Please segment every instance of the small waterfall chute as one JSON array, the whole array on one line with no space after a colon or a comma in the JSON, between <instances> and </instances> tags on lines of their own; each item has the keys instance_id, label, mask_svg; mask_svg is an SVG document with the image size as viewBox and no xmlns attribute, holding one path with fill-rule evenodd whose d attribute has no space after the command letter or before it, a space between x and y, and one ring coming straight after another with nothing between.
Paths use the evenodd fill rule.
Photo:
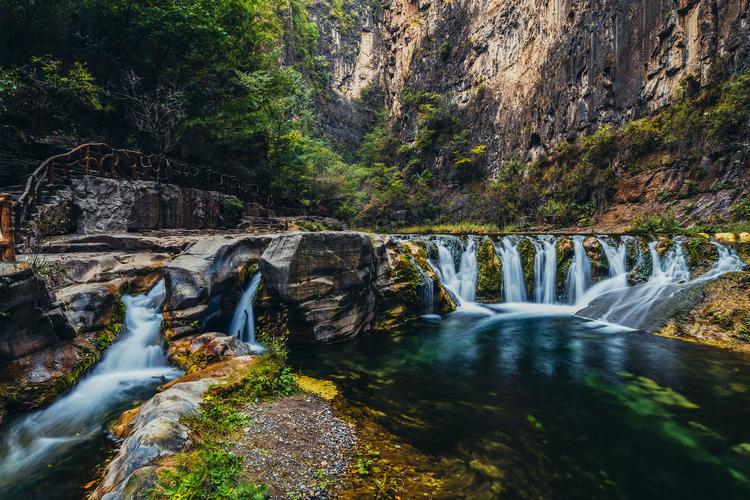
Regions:
<instances>
[{"instance_id":1,"label":"small waterfall chute","mask_svg":"<svg viewBox=\"0 0 750 500\"><path fill-rule=\"evenodd\" d=\"M455 247L457 238L441 238L435 240L438 252L438 265L430 264L435 268L442 283L462 304L474 302L476 297L476 287L478 272L476 253L476 238L470 237L465 247L461 248L458 260L459 264L457 270L455 257L449 246Z\"/></svg>"},{"instance_id":2,"label":"small waterfall chute","mask_svg":"<svg viewBox=\"0 0 750 500\"><path fill-rule=\"evenodd\" d=\"M412 262L420 275L422 298L424 309L424 315L431 315L433 312L434 294L435 284L431 277L415 262Z\"/></svg>"},{"instance_id":3,"label":"small waterfall chute","mask_svg":"<svg viewBox=\"0 0 750 500\"><path fill-rule=\"evenodd\" d=\"M566 285L568 302L575 305L584 295L592 283L592 264L590 259L583 244L584 240L584 236L573 236L574 250L574 260L568 272Z\"/></svg>"},{"instance_id":4,"label":"small waterfall chute","mask_svg":"<svg viewBox=\"0 0 750 500\"><path fill-rule=\"evenodd\" d=\"M255 352L263 352L264 348L256 342L255 329L255 322L253 304L256 295L261 281L261 275L259 272L254 274L247 284L236 307L229 329L229 335L236 337L243 342L249 345Z\"/></svg>"},{"instance_id":5,"label":"small waterfall chute","mask_svg":"<svg viewBox=\"0 0 750 500\"><path fill-rule=\"evenodd\" d=\"M528 299L522 260L518 247L520 239L513 237L503 237L497 250L502 264L503 294L505 302L510 303L526 303Z\"/></svg>"},{"instance_id":6,"label":"small waterfall chute","mask_svg":"<svg viewBox=\"0 0 750 500\"><path fill-rule=\"evenodd\" d=\"M553 236L547 235L532 239L536 251L534 258L534 293L535 303L546 304L552 304L556 302L557 270L557 259L556 240Z\"/></svg>"},{"instance_id":7,"label":"small waterfall chute","mask_svg":"<svg viewBox=\"0 0 750 500\"><path fill-rule=\"evenodd\" d=\"M612 291L628 287L627 274L627 240L623 240L617 245L612 244L605 238L600 237L598 240L608 260L608 264L609 276L588 288L585 293L578 298L575 304L579 307L584 307L590 303L596 298Z\"/></svg>"}]
</instances>

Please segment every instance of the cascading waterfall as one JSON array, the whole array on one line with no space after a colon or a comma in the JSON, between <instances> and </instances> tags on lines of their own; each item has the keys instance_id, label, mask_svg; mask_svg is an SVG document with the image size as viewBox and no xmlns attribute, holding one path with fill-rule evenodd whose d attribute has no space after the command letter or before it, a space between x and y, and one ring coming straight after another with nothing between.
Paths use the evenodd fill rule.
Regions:
<instances>
[{"instance_id":1,"label":"cascading waterfall","mask_svg":"<svg viewBox=\"0 0 750 500\"><path fill-rule=\"evenodd\" d=\"M456 296L462 304L474 302L476 297L476 287L478 272L476 256L476 242L474 237L470 237L465 247L461 252L458 271L456 268L454 256L448 248L445 239L436 239L435 241L438 251L438 263L436 267L439 277L444 286Z\"/></svg>"},{"instance_id":2,"label":"cascading waterfall","mask_svg":"<svg viewBox=\"0 0 750 500\"><path fill-rule=\"evenodd\" d=\"M574 260L568 272L566 285L568 302L574 305L581 298L592 283L592 264L590 259L583 244L584 236L573 236L574 250Z\"/></svg>"},{"instance_id":3,"label":"cascading waterfall","mask_svg":"<svg viewBox=\"0 0 750 500\"><path fill-rule=\"evenodd\" d=\"M35 471L45 471L48 464L54 463L77 445L93 438L104 431L105 422L114 416L111 412L126 402L136 398L142 391L181 374L179 370L168 365L161 343L162 305L166 294L164 282L160 281L148 294L133 296L124 295L122 299L126 309L125 318L126 332L106 352L103 359L71 390L47 408L28 415L11 426L0 445L0 488L9 487L19 480L33 476Z\"/></svg>"},{"instance_id":4,"label":"cascading waterfall","mask_svg":"<svg viewBox=\"0 0 750 500\"><path fill-rule=\"evenodd\" d=\"M652 261L652 269L651 278L645 283L630 288L624 293L617 295L604 314L601 319L635 328L643 327L649 319L649 312L660 302L672 296L679 290L714 279L728 272L744 269L744 264L734 251L723 245L713 242L718 252L718 259L702 276L691 280L688 265L681 240L676 240L673 247L662 259L656 250L657 242L649 242L649 251Z\"/></svg>"},{"instance_id":5,"label":"cascading waterfall","mask_svg":"<svg viewBox=\"0 0 750 500\"><path fill-rule=\"evenodd\" d=\"M431 315L433 311L434 293L435 284L430 276L429 277L420 266L412 259L412 263L420 276L422 299L424 306L424 315Z\"/></svg>"},{"instance_id":6,"label":"cascading waterfall","mask_svg":"<svg viewBox=\"0 0 750 500\"><path fill-rule=\"evenodd\" d=\"M717 250L718 260L702 276L692 279L684 249L684 239L676 238L673 247L662 257L657 251L657 240L647 244L652 266L651 275L647 282L632 286L628 282L628 255L631 251L637 258L633 269L639 268L645 257L635 236L623 236L618 240L604 236L597 238L608 261L609 276L594 283L592 276L592 263L585 249L583 236L572 236L574 250L573 261L567 274L566 285L568 307L557 302L557 263L556 240L552 235L534 237L505 236L494 246L502 264L503 303L525 303L527 308L529 302L560 307L560 312L584 311L591 317L635 328L642 326L655 305L682 288L715 279L722 274L744 268L744 263L731 248L712 241ZM465 245L456 237L434 237L438 252L438 263L429 262L444 286L457 297L463 311L474 300L477 277L476 240L471 236ZM528 297L522 259L518 245L524 238L529 239L534 245L536 251L534 259L534 297Z\"/></svg>"},{"instance_id":7,"label":"cascading waterfall","mask_svg":"<svg viewBox=\"0 0 750 500\"><path fill-rule=\"evenodd\" d=\"M556 303L557 265L556 240L553 236L541 236L537 239L531 239L536 249L534 264L534 291L536 303L551 304Z\"/></svg>"},{"instance_id":8,"label":"cascading waterfall","mask_svg":"<svg viewBox=\"0 0 750 500\"><path fill-rule=\"evenodd\" d=\"M243 292L239 302L235 310L229 329L229 335L236 337L243 342L251 346L252 349L257 352L261 352L265 349L257 342L255 336L255 324L254 317L253 302L260 284L261 279L261 275L258 271L253 276L248 283Z\"/></svg>"},{"instance_id":9,"label":"cascading waterfall","mask_svg":"<svg viewBox=\"0 0 750 500\"><path fill-rule=\"evenodd\" d=\"M615 290L627 288L628 284L627 275L627 246L629 241L629 237L623 237L619 245L615 246L610 244L606 238L599 237L598 240L608 260L609 277L593 285L582 295L576 300L575 304L582 308L592 302L595 298Z\"/></svg>"},{"instance_id":10,"label":"cascading waterfall","mask_svg":"<svg viewBox=\"0 0 750 500\"><path fill-rule=\"evenodd\" d=\"M500 257L502 266L503 292L505 302L512 303L520 303L527 302L528 298L523 270L522 260L518 248L520 239L512 237L505 237L500 241L500 246L497 250Z\"/></svg>"},{"instance_id":11,"label":"cascading waterfall","mask_svg":"<svg viewBox=\"0 0 750 500\"><path fill-rule=\"evenodd\" d=\"M469 237L465 250L461 253L460 266L458 271L459 295L464 302L474 302L476 298L476 291L478 272L478 267L476 255L476 242L474 237Z\"/></svg>"}]
</instances>

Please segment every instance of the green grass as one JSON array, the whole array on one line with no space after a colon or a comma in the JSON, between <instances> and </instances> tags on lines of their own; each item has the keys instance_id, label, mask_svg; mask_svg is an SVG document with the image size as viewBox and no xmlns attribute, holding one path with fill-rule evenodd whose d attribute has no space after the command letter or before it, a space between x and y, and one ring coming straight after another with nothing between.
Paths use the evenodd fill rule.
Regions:
<instances>
[{"instance_id":1,"label":"green grass","mask_svg":"<svg viewBox=\"0 0 750 500\"><path fill-rule=\"evenodd\" d=\"M417 225L398 228L394 232L398 233L419 234L493 234L505 232L504 228L500 228L498 225L469 222L461 222L459 223L433 224Z\"/></svg>"},{"instance_id":2,"label":"green grass","mask_svg":"<svg viewBox=\"0 0 750 500\"><path fill-rule=\"evenodd\" d=\"M289 367L284 366L285 354L278 345L272 345L271 352L252 365L239 381L213 386L204 397L200 411L197 415L181 419L181 423L190 428L195 445L194 449L174 456L175 466L160 472L158 482L150 494L152 499L195 500L207 498L231 500L238 499L256 500L269 498L268 486L254 484L241 479L242 459L231 452L238 433L249 423L242 411L246 406L267 398L291 395L299 389Z\"/></svg>"}]
</instances>

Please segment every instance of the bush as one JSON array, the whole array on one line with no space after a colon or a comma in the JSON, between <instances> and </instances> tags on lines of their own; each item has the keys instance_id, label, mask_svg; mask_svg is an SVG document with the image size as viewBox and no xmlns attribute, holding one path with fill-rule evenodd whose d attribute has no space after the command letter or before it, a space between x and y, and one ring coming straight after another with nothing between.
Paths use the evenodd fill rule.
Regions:
<instances>
[{"instance_id":1,"label":"bush","mask_svg":"<svg viewBox=\"0 0 750 500\"><path fill-rule=\"evenodd\" d=\"M75 125L93 121L94 115L103 110L102 99L104 92L96 83L84 64L77 61L66 68L61 61L46 57L32 57L30 63L23 66L0 70L0 122L11 126L28 141L38 138L56 131L74 131Z\"/></svg>"},{"instance_id":2,"label":"bush","mask_svg":"<svg viewBox=\"0 0 750 500\"><path fill-rule=\"evenodd\" d=\"M635 217L631 225L630 230L634 232L651 234L656 233L672 234L684 232L684 228L679 223L676 219L674 214L669 211L663 214L641 214Z\"/></svg>"},{"instance_id":3,"label":"bush","mask_svg":"<svg viewBox=\"0 0 750 500\"><path fill-rule=\"evenodd\" d=\"M245 206L243 202L235 198L228 197L221 200L221 207L222 227L227 228L235 228L243 216L245 211Z\"/></svg>"},{"instance_id":4,"label":"bush","mask_svg":"<svg viewBox=\"0 0 750 500\"><path fill-rule=\"evenodd\" d=\"M207 498L233 500L263 500L269 497L268 487L264 485L256 485L239 479L241 468L241 459L236 455L217 447L209 447L184 456L183 460L175 470L169 470L161 473L158 487L152 493L152 498L161 498L185 500L199 500Z\"/></svg>"}]
</instances>

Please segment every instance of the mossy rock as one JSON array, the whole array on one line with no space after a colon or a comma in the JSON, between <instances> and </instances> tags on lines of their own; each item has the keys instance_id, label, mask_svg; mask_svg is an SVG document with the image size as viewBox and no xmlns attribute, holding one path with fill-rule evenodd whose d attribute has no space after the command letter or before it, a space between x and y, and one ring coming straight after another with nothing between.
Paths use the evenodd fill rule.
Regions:
<instances>
[{"instance_id":1,"label":"mossy rock","mask_svg":"<svg viewBox=\"0 0 750 500\"><path fill-rule=\"evenodd\" d=\"M716 261L718 254L716 248L705 238L699 236L688 238L684 246L687 257L687 261L690 269L694 276L702 274Z\"/></svg>"},{"instance_id":2,"label":"mossy rock","mask_svg":"<svg viewBox=\"0 0 750 500\"><path fill-rule=\"evenodd\" d=\"M527 292L529 297L533 297L535 292L534 287L534 261L536 253L536 248L533 242L527 238L523 238L518 245L518 250L521 257L522 268L524 274Z\"/></svg>"},{"instance_id":3,"label":"mossy rock","mask_svg":"<svg viewBox=\"0 0 750 500\"><path fill-rule=\"evenodd\" d=\"M584 248L592 264L592 277L596 280L608 277L609 273L609 263L605 252L601 244L596 237L591 237L584 239Z\"/></svg>"},{"instance_id":4,"label":"mossy rock","mask_svg":"<svg viewBox=\"0 0 750 500\"><path fill-rule=\"evenodd\" d=\"M119 336L124 331L125 307L119 298L113 303L109 322L96 331L77 336L72 342L77 352L78 361L63 374L42 382L23 382L13 372L13 367L6 367L7 373L2 374L2 379L8 381L0 385L0 409L9 414L38 408L48 405L64 392L74 385L94 364L100 360L103 353Z\"/></svg>"},{"instance_id":5,"label":"mossy rock","mask_svg":"<svg viewBox=\"0 0 750 500\"><path fill-rule=\"evenodd\" d=\"M494 242L487 238L482 241L477 250L478 275L477 284L477 300L483 302L499 302L501 298L502 267L501 260L495 250Z\"/></svg>"},{"instance_id":6,"label":"mossy rock","mask_svg":"<svg viewBox=\"0 0 750 500\"><path fill-rule=\"evenodd\" d=\"M574 257L574 246L572 238L565 237L557 240L556 244L557 266L557 288L558 298L565 298L567 277L568 272L573 263Z\"/></svg>"}]
</instances>

